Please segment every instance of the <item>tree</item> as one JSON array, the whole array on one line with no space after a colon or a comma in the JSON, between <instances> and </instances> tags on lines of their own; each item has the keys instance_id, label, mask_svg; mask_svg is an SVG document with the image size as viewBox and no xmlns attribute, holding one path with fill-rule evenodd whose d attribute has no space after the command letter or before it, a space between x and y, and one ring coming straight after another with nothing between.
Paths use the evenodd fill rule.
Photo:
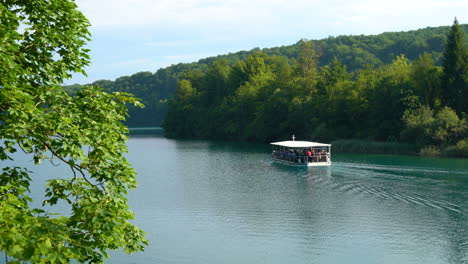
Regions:
<instances>
[{"instance_id":1,"label":"tree","mask_svg":"<svg viewBox=\"0 0 468 264\"><path fill-rule=\"evenodd\" d=\"M402 119L405 124L405 129L402 130L401 135L402 140L415 143L419 146L429 145L444 146L455 144L465 136L468 126L466 119L460 119L454 110L448 107L443 107L439 112L435 113L427 106L424 105L419 108L406 110Z\"/></svg>"},{"instance_id":2,"label":"tree","mask_svg":"<svg viewBox=\"0 0 468 264\"><path fill-rule=\"evenodd\" d=\"M331 63L321 68L320 77L318 84L319 88L318 88L321 93L327 93L330 98L333 97L333 92L331 87L338 82L343 81L350 79L350 76L346 70L346 66L342 64L335 56Z\"/></svg>"},{"instance_id":3,"label":"tree","mask_svg":"<svg viewBox=\"0 0 468 264\"><path fill-rule=\"evenodd\" d=\"M464 34L458 23L456 17L449 33L444 53L443 62L442 88L443 100L444 104L454 109L457 113L468 112L468 104L466 104L466 99L468 95L468 51L464 43Z\"/></svg>"},{"instance_id":4,"label":"tree","mask_svg":"<svg viewBox=\"0 0 468 264\"><path fill-rule=\"evenodd\" d=\"M189 98L194 94L194 90L189 80L182 80L180 81L179 81L175 94L175 98L179 100L183 100Z\"/></svg>"},{"instance_id":5,"label":"tree","mask_svg":"<svg viewBox=\"0 0 468 264\"><path fill-rule=\"evenodd\" d=\"M141 105L136 99L125 93L104 93L94 86L82 89L72 96L66 93L59 85L74 72L84 72L83 67L89 64L88 50L83 47L89 39L88 21L78 10L73 0L55 0L43 1L12 0L0 2L0 105L0 160L13 160L11 153L21 150L32 156L36 165L43 161L60 162L70 168L70 175L48 181L42 208L32 208L29 187L34 174L23 167L3 167L0 173L0 249L12 258L11 263L67 263L71 261L99 263L108 256L107 251L121 248L126 252L141 251L147 243L141 230L129 222L133 217L124 194L136 187L135 172L123 155L127 150L126 144L128 129L121 123L127 116L126 103ZM52 213L58 202L69 204L70 211L64 215Z\"/></svg>"},{"instance_id":6,"label":"tree","mask_svg":"<svg viewBox=\"0 0 468 264\"><path fill-rule=\"evenodd\" d=\"M392 64L388 65L383 68L384 72L376 87L369 96L370 125L377 140L393 140L397 138L403 126L402 120L401 119L405 110L406 110L409 97L408 93L409 89L410 66L408 60L404 55L401 55L396 57Z\"/></svg>"},{"instance_id":7,"label":"tree","mask_svg":"<svg viewBox=\"0 0 468 264\"><path fill-rule=\"evenodd\" d=\"M422 147L422 146L432 144L431 137L431 128L434 122L434 114L428 105L423 105L418 108L414 109L408 109L403 113L402 121L404 122L405 128L401 131L400 136L403 141L415 143L417 146Z\"/></svg>"},{"instance_id":8,"label":"tree","mask_svg":"<svg viewBox=\"0 0 468 264\"><path fill-rule=\"evenodd\" d=\"M206 74L203 85L204 91L206 94L205 98L205 102L206 106L218 105L222 101L223 97L227 94L227 88L226 90L229 75L231 69L226 60L219 60L215 61Z\"/></svg>"},{"instance_id":9,"label":"tree","mask_svg":"<svg viewBox=\"0 0 468 264\"><path fill-rule=\"evenodd\" d=\"M454 144L462 139L463 135L466 130L467 125L465 119L460 119L454 110L448 107L444 107L436 114L431 130L432 130L430 134L434 143L438 145L447 145Z\"/></svg>"},{"instance_id":10,"label":"tree","mask_svg":"<svg viewBox=\"0 0 468 264\"><path fill-rule=\"evenodd\" d=\"M419 58L412 63L411 68L411 78L414 85L415 94L419 97L422 104L427 105L432 108L437 107L440 103L440 80L441 70L439 66L436 66L432 58L432 55L428 53L423 53Z\"/></svg>"},{"instance_id":11,"label":"tree","mask_svg":"<svg viewBox=\"0 0 468 264\"><path fill-rule=\"evenodd\" d=\"M317 52L318 48L311 40L302 39L299 43L299 58L298 60L299 64L299 68L302 76L305 81L305 84L309 86L313 86L313 82L317 77L317 68L318 60L321 54ZM307 83L310 82L310 84Z\"/></svg>"}]
</instances>

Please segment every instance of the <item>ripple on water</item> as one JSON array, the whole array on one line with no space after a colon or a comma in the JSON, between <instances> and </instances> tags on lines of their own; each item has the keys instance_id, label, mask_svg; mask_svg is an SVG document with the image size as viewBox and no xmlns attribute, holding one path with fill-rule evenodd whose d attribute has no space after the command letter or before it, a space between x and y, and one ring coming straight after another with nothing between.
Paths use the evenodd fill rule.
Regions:
<instances>
[{"instance_id":1,"label":"ripple on water","mask_svg":"<svg viewBox=\"0 0 468 264\"><path fill-rule=\"evenodd\" d=\"M271 162L268 153L225 143L198 141L175 141L164 139L141 139L129 154L131 160L136 161L140 187L130 199L136 214L135 222L148 232L152 243L142 255L122 256L112 259L111 263L182 263L200 264L223 263L289 263L294 264L313 263L410 263L415 264L432 263L467 264L468 240L467 208L468 194L468 169L460 162L455 165L449 161L443 164L412 157L374 157L363 155L342 156L346 162L341 161L338 154L331 168L293 168Z\"/></svg>"},{"instance_id":2,"label":"ripple on water","mask_svg":"<svg viewBox=\"0 0 468 264\"><path fill-rule=\"evenodd\" d=\"M378 197L384 199L392 199L400 202L412 204L418 206L425 206L436 209L442 210L446 210L458 213L467 213L462 205L455 204L444 199L444 197L433 192L428 193L426 188L440 191L440 187L448 184L446 180L440 178L440 174L449 175L466 175L468 171L464 170L444 170L435 168L405 167L391 166L348 163L335 163L336 167L333 168L333 175L338 177L342 180L332 182L330 187L340 192L351 195L366 195ZM438 175L431 179L430 175ZM421 175L425 175L430 177L421 177Z\"/></svg>"}]
</instances>

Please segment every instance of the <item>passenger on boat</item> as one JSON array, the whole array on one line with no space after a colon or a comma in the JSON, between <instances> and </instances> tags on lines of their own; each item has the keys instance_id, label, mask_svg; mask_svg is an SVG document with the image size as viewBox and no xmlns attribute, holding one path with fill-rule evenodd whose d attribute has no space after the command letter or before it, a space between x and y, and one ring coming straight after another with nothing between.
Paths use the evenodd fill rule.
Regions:
<instances>
[{"instance_id":1,"label":"passenger on boat","mask_svg":"<svg viewBox=\"0 0 468 264\"><path fill-rule=\"evenodd\" d=\"M320 155L320 160L322 161L326 161L326 154L324 150L321 150Z\"/></svg>"},{"instance_id":2,"label":"passenger on boat","mask_svg":"<svg viewBox=\"0 0 468 264\"><path fill-rule=\"evenodd\" d=\"M308 162L312 162L312 152L310 148L307 152L308 160Z\"/></svg>"}]
</instances>

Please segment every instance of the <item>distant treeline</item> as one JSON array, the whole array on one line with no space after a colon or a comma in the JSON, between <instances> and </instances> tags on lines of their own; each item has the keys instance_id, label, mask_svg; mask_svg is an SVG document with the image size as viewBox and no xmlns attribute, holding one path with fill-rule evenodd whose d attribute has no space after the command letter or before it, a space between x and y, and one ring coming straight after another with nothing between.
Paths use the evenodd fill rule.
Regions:
<instances>
[{"instance_id":1,"label":"distant treeline","mask_svg":"<svg viewBox=\"0 0 468 264\"><path fill-rule=\"evenodd\" d=\"M286 70L297 71L298 64L308 64L300 61L304 59L301 49L305 43L312 46L315 53L313 62L317 68L317 72L321 72L324 65L330 67L333 62L334 58L345 66L353 81L360 71L364 69L375 69L391 63L398 56L402 54L410 61L415 61L424 52L429 53L436 66L442 64L442 56L450 27L435 27L406 32L392 32L371 36L347 36L331 37L320 40L302 40L293 45L272 48L256 49L221 55L200 60L196 63L180 64L161 69L154 73L146 72L140 72L133 75L118 78L114 81L100 80L92 84L101 86L106 91L120 91L132 93L147 106L143 109L130 107L130 117L126 124L132 127L138 127L159 126L165 118L169 100L173 98L179 80L190 80L192 85L202 97L203 88L195 82L220 65L224 65L231 69L242 61L248 64L247 58L252 56L262 58L267 67L276 74L276 67L282 67ZM70 85L65 88L72 92L81 88L81 85ZM461 25L461 30L468 33L468 25ZM224 83L220 82L210 89L216 89ZM313 85L316 80L306 85ZM278 87L283 90L289 87ZM245 83L239 82L240 87ZM228 90L236 89L231 86ZM228 88L220 88L224 90Z\"/></svg>"},{"instance_id":2,"label":"distant treeline","mask_svg":"<svg viewBox=\"0 0 468 264\"><path fill-rule=\"evenodd\" d=\"M329 142L336 139L360 139L391 142L405 142L413 144L423 153L436 154L440 152L454 156L468 156L468 62L468 50L462 28L456 20L451 28L431 28L403 33L386 33L376 36L359 36L331 38L318 41L303 40L292 46L254 51L248 54L240 53L220 57L206 65L207 69L196 68L178 75L179 80L174 98L169 101L169 109L163 126L168 136L220 139L266 142L291 138L292 133L299 139Z\"/></svg>"}]
</instances>

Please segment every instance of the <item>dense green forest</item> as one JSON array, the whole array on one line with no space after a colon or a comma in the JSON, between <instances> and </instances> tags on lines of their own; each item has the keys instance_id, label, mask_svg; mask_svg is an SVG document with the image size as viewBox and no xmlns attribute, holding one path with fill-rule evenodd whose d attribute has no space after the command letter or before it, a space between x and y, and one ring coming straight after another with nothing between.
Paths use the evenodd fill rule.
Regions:
<instances>
[{"instance_id":1,"label":"dense green forest","mask_svg":"<svg viewBox=\"0 0 468 264\"><path fill-rule=\"evenodd\" d=\"M435 65L442 65L442 56L450 26L426 28L407 32L391 32L370 36L346 36L330 37L319 40L301 40L292 45L272 48L260 49L256 48L249 51L243 51L202 59L195 63L183 63L160 69L154 73L148 72L140 72L130 76L125 76L118 78L114 81L106 80L99 80L92 84L100 86L106 91L120 91L129 92L140 98L146 106L144 109L136 108L130 108L130 117L126 124L132 127L153 126L159 126L165 118L169 100L173 98L179 80L190 80L192 86L201 94L203 88L196 82L221 65L226 66L229 72L237 67L236 64L247 63L253 58L260 58L269 70L276 74L277 71L294 71L297 75L297 65L301 63L304 65L308 62L301 61L304 57L302 49L305 43L313 47L314 53L313 63L319 73L326 66L331 67L335 57L346 69L350 80L357 81L356 76L363 74L364 69L375 69L390 64L402 53L411 62L415 62L422 53L429 53ZM81 85L72 85L65 88L72 92L82 87ZM216 89L225 84L220 79L211 89ZM468 25L461 25L461 30L468 33ZM288 86L281 87L277 86L282 90L287 90ZM239 80L238 84L243 85L245 80ZM315 80L306 85L315 85ZM230 87L231 91L237 87ZM222 87L220 91L227 88Z\"/></svg>"},{"instance_id":2,"label":"dense green forest","mask_svg":"<svg viewBox=\"0 0 468 264\"><path fill-rule=\"evenodd\" d=\"M299 139L329 142L336 139L360 139L390 142L405 142L413 144L422 152L429 153L442 152L447 155L460 156L468 154L468 56L468 50L462 27L455 21L451 28L432 28L404 33L386 33L376 36L337 37L319 41L302 40L293 46L219 57L209 64L207 71L196 69L181 74L173 100L169 100L169 109L163 126L168 136L239 140L266 142L290 138L293 133Z\"/></svg>"}]
</instances>

